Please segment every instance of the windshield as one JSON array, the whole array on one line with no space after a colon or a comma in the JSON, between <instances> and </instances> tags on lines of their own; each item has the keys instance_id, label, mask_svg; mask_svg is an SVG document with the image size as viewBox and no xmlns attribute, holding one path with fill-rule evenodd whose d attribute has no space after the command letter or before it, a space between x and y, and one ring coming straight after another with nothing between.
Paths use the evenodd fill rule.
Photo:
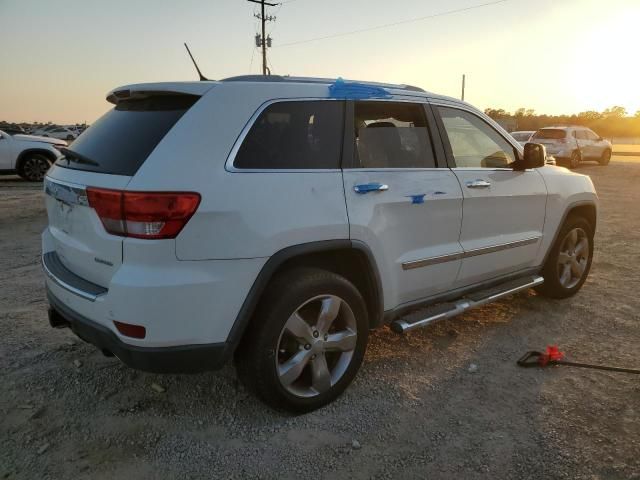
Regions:
<instances>
[{"instance_id":1,"label":"windshield","mask_svg":"<svg viewBox=\"0 0 640 480\"><path fill-rule=\"evenodd\" d=\"M535 139L564 139L566 136L566 131L561 129L542 129L538 130L534 136Z\"/></svg>"},{"instance_id":2,"label":"windshield","mask_svg":"<svg viewBox=\"0 0 640 480\"><path fill-rule=\"evenodd\" d=\"M531 132L513 132L512 135L514 139L520 142L520 141L524 141L528 140L531 136Z\"/></svg>"},{"instance_id":3,"label":"windshield","mask_svg":"<svg viewBox=\"0 0 640 480\"><path fill-rule=\"evenodd\" d=\"M119 102L116 107L105 114L73 142L66 155L57 161L56 165L67 168L111 174L133 176L154 149L182 116L200 97L192 95L177 95L160 95L143 99L124 100Z\"/></svg>"}]
</instances>

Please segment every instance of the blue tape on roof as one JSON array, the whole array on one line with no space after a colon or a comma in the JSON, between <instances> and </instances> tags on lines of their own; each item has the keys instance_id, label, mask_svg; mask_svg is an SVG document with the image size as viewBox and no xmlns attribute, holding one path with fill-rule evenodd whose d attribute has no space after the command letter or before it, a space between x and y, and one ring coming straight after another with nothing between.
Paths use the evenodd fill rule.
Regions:
<instances>
[{"instance_id":1,"label":"blue tape on roof","mask_svg":"<svg viewBox=\"0 0 640 480\"><path fill-rule=\"evenodd\" d=\"M345 82L342 78L338 78L335 83L329 86L329 93L332 98L354 99L377 98L387 98L391 96L387 90L381 87L370 85L353 82Z\"/></svg>"}]
</instances>

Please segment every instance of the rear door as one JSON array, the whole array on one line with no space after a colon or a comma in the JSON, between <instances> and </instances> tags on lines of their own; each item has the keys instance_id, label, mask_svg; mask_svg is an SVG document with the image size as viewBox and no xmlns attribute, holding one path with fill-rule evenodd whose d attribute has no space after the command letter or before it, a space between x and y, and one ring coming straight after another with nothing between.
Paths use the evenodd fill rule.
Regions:
<instances>
[{"instance_id":1,"label":"rear door","mask_svg":"<svg viewBox=\"0 0 640 480\"><path fill-rule=\"evenodd\" d=\"M46 203L49 222L48 229L51 238L49 248L68 270L84 279L107 288L111 278L122 262L122 247L123 237L107 233L95 210L88 203L86 188L91 187L119 190L124 190L132 177L168 132L199 97L192 95L162 95L127 101L120 101L117 106L98 120L69 147L69 153L57 161L49 171L45 180Z\"/></svg>"},{"instance_id":2,"label":"rear door","mask_svg":"<svg viewBox=\"0 0 640 480\"><path fill-rule=\"evenodd\" d=\"M448 290L455 280L460 264L461 247L458 240L462 218L462 195L458 181L450 168L438 168L436 158L444 159L441 143L434 142L435 126L431 112L425 109L425 104L402 101L357 101L348 103L344 155L344 184L350 227L350 238L366 243L374 253L383 282L386 309Z\"/></svg>"},{"instance_id":3,"label":"rear door","mask_svg":"<svg viewBox=\"0 0 640 480\"><path fill-rule=\"evenodd\" d=\"M541 175L535 170L515 171L509 166L519 155L513 144L482 116L470 110L450 105L437 105L435 108L450 165L461 185L464 197L462 226L460 240L464 253L461 267L456 282L456 286L466 286L521 270L534 265L542 236L545 214L547 190Z\"/></svg>"}]
</instances>

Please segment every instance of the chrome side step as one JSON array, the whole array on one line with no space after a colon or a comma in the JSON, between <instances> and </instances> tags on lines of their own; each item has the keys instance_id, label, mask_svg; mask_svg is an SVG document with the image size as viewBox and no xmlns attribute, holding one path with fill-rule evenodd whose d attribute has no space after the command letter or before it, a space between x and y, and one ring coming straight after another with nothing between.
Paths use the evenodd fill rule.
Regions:
<instances>
[{"instance_id":1,"label":"chrome side step","mask_svg":"<svg viewBox=\"0 0 640 480\"><path fill-rule=\"evenodd\" d=\"M405 333L411 330L426 326L434 322L455 316L466 311L497 300L526 289L542 284L544 280L542 276L534 275L506 282L495 287L472 293L465 296L456 301L438 304L427 308L425 312L428 317L413 321L407 320L406 317L393 321L390 326L393 331L397 333Z\"/></svg>"}]
</instances>

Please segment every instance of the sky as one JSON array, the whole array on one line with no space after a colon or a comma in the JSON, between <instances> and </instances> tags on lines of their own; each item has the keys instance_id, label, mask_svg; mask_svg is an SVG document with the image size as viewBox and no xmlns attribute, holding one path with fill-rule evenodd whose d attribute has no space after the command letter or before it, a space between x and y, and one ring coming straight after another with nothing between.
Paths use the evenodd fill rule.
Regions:
<instances>
[{"instance_id":1,"label":"sky","mask_svg":"<svg viewBox=\"0 0 640 480\"><path fill-rule=\"evenodd\" d=\"M523 106L547 114L574 113L622 105L632 114L640 109L640 62L638 58L640 18L640 0L505 0L478 8L354 34L302 43L295 42L448 12L491 2L487 0L287 0L267 11L277 19L266 26L274 42L268 53L271 73L413 84L432 92L459 97L463 72L467 77L466 100L482 109L489 107L513 111ZM0 0L0 120L69 123L92 122L112 106L105 101L106 93L117 86L142 82L195 80L197 76L182 44L187 41L205 76L216 79L261 71L261 58L253 38L259 27L255 4L240 0Z\"/></svg>"}]
</instances>

